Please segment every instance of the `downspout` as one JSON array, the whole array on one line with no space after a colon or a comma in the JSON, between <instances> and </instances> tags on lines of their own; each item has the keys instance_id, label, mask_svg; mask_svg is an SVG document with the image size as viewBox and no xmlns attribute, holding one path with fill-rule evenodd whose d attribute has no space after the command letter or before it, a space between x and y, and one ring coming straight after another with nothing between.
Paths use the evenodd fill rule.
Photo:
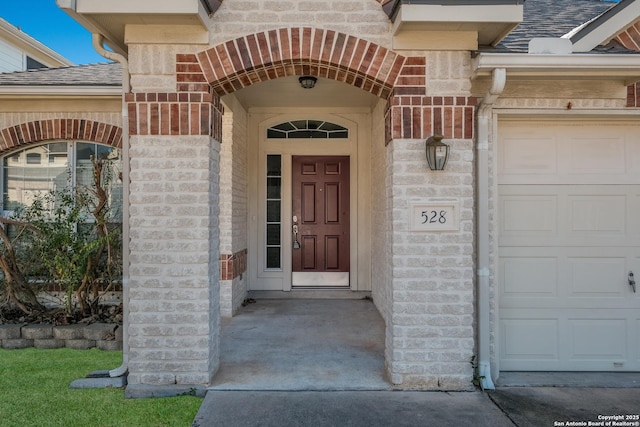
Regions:
<instances>
[{"instance_id":1,"label":"downspout","mask_svg":"<svg viewBox=\"0 0 640 427\"><path fill-rule=\"evenodd\" d=\"M130 92L130 75L128 69L128 61L126 57L117 53L107 50L103 47L104 41L104 37L100 34L92 34L92 40L93 48L102 56L110 60L118 62L122 65L122 156L123 172L122 170L123 193L123 229L122 242L123 264L122 298L123 310L123 358L122 365L109 371L109 377L117 377L125 375L128 369L129 335L129 267L128 262L129 256L129 196L130 192L129 169L129 121L127 105L125 99L125 94Z\"/></svg>"},{"instance_id":2,"label":"downspout","mask_svg":"<svg viewBox=\"0 0 640 427\"><path fill-rule=\"evenodd\" d=\"M490 307L489 288L490 276L489 195L489 143L493 105L503 91L506 83L506 68L495 68L492 73L492 83L489 90L479 105L477 123L477 189L478 193L477 200L478 241L477 246L478 256L477 260L478 266L477 272L478 294L478 374L481 380L482 389L495 389L491 374L490 363L491 352L490 347Z\"/></svg>"}]
</instances>

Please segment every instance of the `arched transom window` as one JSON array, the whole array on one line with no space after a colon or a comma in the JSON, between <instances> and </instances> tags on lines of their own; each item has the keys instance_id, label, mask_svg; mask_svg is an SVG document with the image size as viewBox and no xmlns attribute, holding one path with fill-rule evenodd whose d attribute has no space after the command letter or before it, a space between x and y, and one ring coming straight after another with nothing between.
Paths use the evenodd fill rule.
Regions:
<instances>
[{"instance_id":1,"label":"arched transom window","mask_svg":"<svg viewBox=\"0 0 640 427\"><path fill-rule=\"evenodd\" d=\"M295 120L278 124L267 129L267 138L274 139L345 139L349 137L349 133L348 129L335 123L319 120Z\"/></svg>"}]
</instances>

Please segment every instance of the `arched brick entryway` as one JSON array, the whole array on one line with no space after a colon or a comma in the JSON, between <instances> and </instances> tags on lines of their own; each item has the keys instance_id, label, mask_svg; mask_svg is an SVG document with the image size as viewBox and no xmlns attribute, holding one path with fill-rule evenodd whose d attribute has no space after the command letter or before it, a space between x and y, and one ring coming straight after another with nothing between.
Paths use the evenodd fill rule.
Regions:
<instances>
[{"instance_id":1,"label":"arched brick entryway","mask_svg":"<svg viewBox=\"0 0 640 427\"><path fill-rule=\"evenodd\" d=\"M0 155L15 148L40 142L59 139L66 140L73 139L105 144L118 148L122 147L122 128L114 125L96 121L83 119L44 119L22 123L0 130Z\"/></svg>"},{"instance_id":2,"label":"arched brick entryway","mask_svg":"<svg viewBox=\"0 0 640 427\"><path fill-rule=\"evenodd\" d=\"M306 28L285 28L247 35L213 47L198 54L197 57L206 81L218 95L224 95L254 84L285 76L310 75L341 81L360 88L384 99L389 97L406 62L407 58L374 43L336 31Z\"/></svg>"},{"instance_id":3,"label":"arched brick entryway","mask_svg":"<svg viewBox=\"0 0 640 427\"><path fill-rule=\"evenodd\" d=\"M195 55L177 55L177 92L211 92L218 96L223 96L257 83L288 76L310 75L340 81L357 87L388 101L388 107L385 115L387 143L394 139L423 139L439 132L447 138L472 138L476 100L472 97L458 96L428 96L427 79L427 62L425 57L405 57L372 42L336 31L305 27L276 29L248 35L214 46Z\"/></svg>"},{"instance_id":4,"label":"arched brick entryway","mask_svg":"<svg viewBox=\"0 0 640 427\"><path fill-rule=\"evenodd\" d=\"M222 96L252 85L283 77L308 74L349 84L387 101L385 114L386 142L400 140L393 148L396 158L418 158L417 141L438 132L449 139L472 139L475 98L468 96L442 96L442 87L428 87L428 58L424 56L406 57L365 39L329 30L303 27L268 30L230 40L197 53L178 54L176 58L176 92L139 92L126 94L131 142L132 194L145 194L132 202L131 265L132 314L129 367L129 384L206 384L218 368L220 328L219 280L231 279L235 273L225 270L231 277L224 276L215 260L220 259L218 210L220 144L222 140ZM189 313L157 312L159 301L173 308L176 298ZM456 155L460 168L452 167L452 173L465 174L469 169L469 155ZM451 194L472 194L456 175L447 186L454 187ZM189 348L189 358L181 359L178 351L164 352L168 345ZM415 192L428 187L431 175L422 174ZM469 251L467 232L460 240L460 252ZM394 381L402 384L404 372L395 369ZM470 141L462 141L456 154L464 153ZM428 380L416 377L406 380L421 385ZM179 245L190 250L166 252ZM463 201L460 205L471 206L472 202ZM404 222L401 211L395 214ZM188 338L179 331L189 331ZM403 362L392 360L390 366Z\"/></svg>"}]
</instances>

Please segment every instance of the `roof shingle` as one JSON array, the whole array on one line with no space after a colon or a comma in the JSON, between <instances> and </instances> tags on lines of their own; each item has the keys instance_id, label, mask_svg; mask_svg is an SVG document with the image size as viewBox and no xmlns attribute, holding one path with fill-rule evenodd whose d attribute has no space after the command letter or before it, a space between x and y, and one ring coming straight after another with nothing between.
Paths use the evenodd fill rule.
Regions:
<instances>
[{"instance_id":1,"label":"roof shingle","mask_svg":"<svg viewBox=\"0 0 640 427\"><path fill-rule=\"evenodd\" d=\"M0 86L122 86L122 66L118 63L100 63L56 68L47 68L17 72L5 73L0 73Z\"/></svg>"},{"instance_id":2,"label":"roof shingle","mask_svg":"<svg viewBox=\"0 0 640 427\"><path fill-rule=\"evenodd\" d=\"M508 35L496 48L515 52L527 52L529 40L538 37L560 37L581 25L595 18L617 4L615 2L599 0L525 0L524 5L524 21Z\"/></svg>"}]
</instances>

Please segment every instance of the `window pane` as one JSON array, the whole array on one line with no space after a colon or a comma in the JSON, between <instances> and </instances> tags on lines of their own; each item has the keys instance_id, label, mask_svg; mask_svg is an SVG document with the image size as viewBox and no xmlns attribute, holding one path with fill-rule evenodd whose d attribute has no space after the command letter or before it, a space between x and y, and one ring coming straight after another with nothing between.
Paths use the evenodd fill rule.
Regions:
<instances>
[{"instance_id":1,"label":"window pane","mask_svg":"<svg viewBox=\"0 0 640 427\"><path fill-rule=\"evenodd\" d=\"M308 126L307 128L311 130L315 129L319 129L320 127L323 123L322 121L314 120L308 120Z\"/></svg>"},{"instance_id":2,"label":"window pane","mask_svg":"<svg viewBox=\"0 0 640 427\"><path fill-rule=\"evenodd\" d=\"M280 199L281 195L281 178L267 178L267 199Z\"/></svg>"},{"instance_id":3,"label":"window pane","mask_svg":"<svg viewBox=\"0 0 640 427\"><path fill-rule=\"evenodd\" d=\"M267 176L281 176L281 155L267 155Z\"/></svg>"},{"instance_id":4,"label":"window pane","mask_svg":"<svg viewBox=\"0 0 640 427\"><path fill-rule=\"evenodd\" d=\"M267 226L267 245L280 245L280 224L270 224L268 225Z\"/></svg>"},{"instance_id":5,"label":"window pane","mask_svg":"<svg viewBox=\"0 0 640 427\"><path fill-rule=\"evenodd\" d=\"M43 195L49 192L63 189L68 183L69 176L67 168L67 160L66 143L56 143L52 144L46 144L30 148L3 158L3 174L4 178L3 199L3 210L15 210L20 207L30 205L36 197ZM64 145L64 150L61 150L60 144Z\"/></svg>"},{"instance_id":6,"label":"window pane","mask_svg":"<svg viewBox=\"0 0 640 427\"><path fill-rule=\"evenodd\" d=\"M120 161L119 149L108 146L85 142L76 144L76 185L91 188L95 188L94 177L94 168L91 158L103 160L101 180L101 185L107 193L108 200L107 201L111 215L110 221L115 222L122 222L122 183L120 177L121 164Z\"/></svg>"},{"instance_id":7,"label":"window pane","mask_svg":"<svg viewBox=\"0 0 640 427\"><path fill-rule=\"evenodd\" d=\"M267 132L267 137L273 139L285 139L287 138L287 134L286 132L282 132L278 130L272 129L268 129Z\"/></svg>"},{"instance_id":8,"label":"window pane","mask_svg":"<svg viewBox=\"0 0 640 427\"><path fill-rule=\"evenodd\" d=\"M266 263L266 267L269 268L275 268L279 269L281 265L280 258L280 248L278 247L268 247L267 250Z\"/></svg>"},{"instance_id":9,"label":"window pane","mask_svg":"<svg viewBox=\"0 0 640 427\"><path fill-rule=\"evenodd\" d=\"M307 129L307 121L305 120L300 120L299 121L295 121L289 122L297 129Z\"/></svg>"},{"instance_id":10,"label":"window pane","mask_svg":"<svg viewBox=\"0 0 640 427\"><path fill-rule=\"evenodd\" d=\"M278 200L276 201L267 201L267 222L280 222L280 201Z\"/></svg>"}]
</instances>

